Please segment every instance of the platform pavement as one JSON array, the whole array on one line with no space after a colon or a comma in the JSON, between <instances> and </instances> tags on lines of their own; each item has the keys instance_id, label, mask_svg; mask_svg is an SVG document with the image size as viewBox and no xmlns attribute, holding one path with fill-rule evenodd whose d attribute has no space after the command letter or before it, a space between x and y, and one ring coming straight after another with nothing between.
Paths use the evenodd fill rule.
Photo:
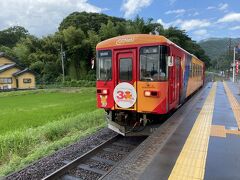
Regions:
<instances>
[{"instance_id":1,"label":"platform pavement","mask_svg":"<svg viewBox=\"0 0 240 180\"><path fill-rule=\"evenodd\" d=\"M117 167L107 176L103 179L145 179L149 180L154 179L213 179L240 179L240 135L239 131L240 119L240 105L235 92L236 86L228 82L220 82L216 83L210 83L181 108L165 123L141 145L130 154L131 155Z\"/></svg>"},{"instance_id":2,"label":"platform pavement","mask_svg":"<svg viewBox=\"0 0 240 180\"><path fill-rule=\"evenodd\" d=\"M238 101L240 104L240 82L234 83L230 81L226 82L228 86L232 92L234 96Z\"/></svg>"}]
</instances>

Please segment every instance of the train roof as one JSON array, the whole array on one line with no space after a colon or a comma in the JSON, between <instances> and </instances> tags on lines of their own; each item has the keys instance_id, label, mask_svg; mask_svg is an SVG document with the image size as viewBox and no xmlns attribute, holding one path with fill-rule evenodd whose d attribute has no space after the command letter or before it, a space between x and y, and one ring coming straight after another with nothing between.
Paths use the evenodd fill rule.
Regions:
<instances>
[{"instance_id":1,"label":"train roof","mask_svg":"<svg viewBox=\"0 0 240 180\"><path fill-rule=\"evenodd\" d=\"M160 35L142 34L127 34L129 35L124 35L111 38L103 41L97 44L97 49L101 49L115 47L130 45L145 44L162 43L166 43L171 44L175 46L183 51L188 54L194 57L199 60L196 56L190 53L184 49L174 43L165 37Z\"/></svg>"},{"instance_id":2,"label":"train roof","mask_svg":"<svg viewBox=\"0 0 240 180\"><path fill-rule=\"evenodd\" d=\"M128 35L119 36L105 40L97 44L97 49L104 48L114 47L126 45L144 44L156 43L163 42L168 42L168 43L172 42L163 36L154 35L146 34L130 34Z\"/></svg>"}]
</instances>

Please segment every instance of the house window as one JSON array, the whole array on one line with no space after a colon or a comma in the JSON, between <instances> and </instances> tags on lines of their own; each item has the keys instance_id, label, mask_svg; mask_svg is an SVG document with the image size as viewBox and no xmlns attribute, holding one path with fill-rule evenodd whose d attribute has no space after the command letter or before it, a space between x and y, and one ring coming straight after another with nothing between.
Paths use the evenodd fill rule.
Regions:
<instances>
[{"instance_id":1,"label":"house window","mask_svg":"<svg viewBox=\"0 0 240 180\"><path fill-rule=\"evenodd\" d=\"M24 78L23 81L23 83L31 83L31 79L29 78Z\"/></svg>"},{"instance_id":2,"label":"house window","mask_svg":"<svg viewBox=\"0 0 240 180\"><path fill-rule=\"evenodd\" d=\"M12 84L12 78L0 78L0 84Z\"/></svg>"}]
</instances>

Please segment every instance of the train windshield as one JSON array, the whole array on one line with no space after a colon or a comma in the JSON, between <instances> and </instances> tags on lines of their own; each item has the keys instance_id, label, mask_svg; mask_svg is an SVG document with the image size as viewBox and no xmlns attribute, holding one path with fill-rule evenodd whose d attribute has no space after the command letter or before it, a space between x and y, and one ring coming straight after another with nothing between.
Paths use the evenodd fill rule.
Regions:
<instances>
[{"instance_id":1,"label":"train windshield","mask_svg":"<svg viewBox=\"0 0 240 180\"><path fill-rule=\"evenodd\" d=\"M107 81L112 79L112 52L110 51L98 51L97 56L97 80L103 80Z\"/></svg>"},{"instance_id":2,"label":"train windshield","mask_svg":"<svg viewBox=\"0 0 240 180\"><path fill-rule=\"evenodd\" d=\"M168 51L169 48L166 46L154 46L152 47L145 47L141 48L140 53L140 80L143 81L162 81L167 79L167 60L169 52Z\"/></svg>"}]
</instances>

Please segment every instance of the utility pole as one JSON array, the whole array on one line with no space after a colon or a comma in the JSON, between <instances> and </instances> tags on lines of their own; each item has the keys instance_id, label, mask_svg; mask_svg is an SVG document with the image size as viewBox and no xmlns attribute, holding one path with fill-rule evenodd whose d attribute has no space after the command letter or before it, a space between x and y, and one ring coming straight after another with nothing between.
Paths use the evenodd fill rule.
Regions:
<instances>
[{"instance_id":1,"label":"utility pole","mask_svg":"<svg viewBox=\"0 0 240 180\"><path fill-rule=\"evenodd\" d=\"M234 46L234 50L233 54L234 52L233 57L233 82L235 82L235 65L236 67L235 62L235 54L236 48Z\"/></svg>"},{"instance_id":2,"label":"utility pole","mask_svg":"<svg viewBox=\"0 0 240 180\"><path fill-rule=\"evenodd\" d=\"M60 52L61 56L62 68L63 80L63 84L65 81L65 75L64 62L64 56L65 52L63 52L63 48L61 43L61 54Z\"/></svg>"}]
</instances>

